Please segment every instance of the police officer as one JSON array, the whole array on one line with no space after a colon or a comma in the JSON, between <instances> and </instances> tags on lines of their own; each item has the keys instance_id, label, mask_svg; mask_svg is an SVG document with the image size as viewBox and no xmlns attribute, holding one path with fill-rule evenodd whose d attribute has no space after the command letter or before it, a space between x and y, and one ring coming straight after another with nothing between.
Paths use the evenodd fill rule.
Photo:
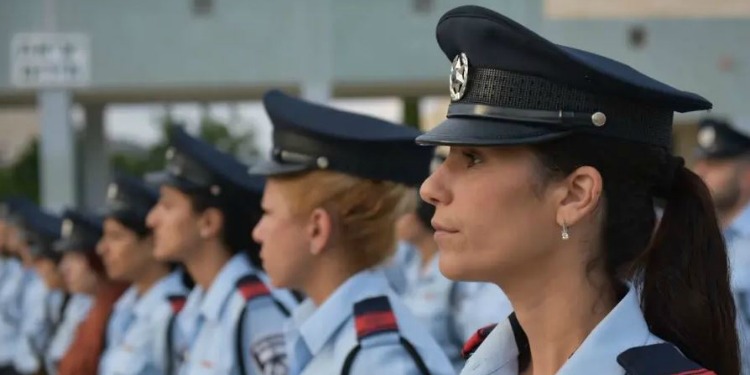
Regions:
<instances>
[{"instance_id":1,"label":"police officer","mask_svg":"<svg viewBox=\"0 0 750 375\"><path fill-rule=\"evenodd\" d=\"M731 268L731 281L737 306L743 354L743 371L750 374L750 338L748 334L750 330L750 136L726 120L715 118L705 118L700 122L697 137L698 147L696 151L697 161L693 170L704 180L711 192L714 204L727 246Z\"/></svg>"},{"instance_id":2,"label":"police officer","mask_svg":"<svg viewBox=\"0 0 750 375\"><path fill-rule=\"evenodd\" d=\"M422 144L451 146L448 158L421 186L421 197L437 207L432 221L440 253L440 270L451 279L493 282L502 288L513 305L514 313L488 333L484 331L471 343L481 342L465 364L462 374L673 374L677 373L740 374L738 343L725 249L708 192L700 178L684 167L684 161L670 154L673 113L709 109L712 104L696 94L680 91L648 77L623 64L592 53L556 45L502 15L482 7L466 6L448 11L437 24L437 41L452 65L450 90L451 100L446 121L416 140ZM665 201L664 216L656 229L654 201Z\"/></svg>"},{"instance_id":3,"label":"police officer","mask_svg":"<svg viewBox=\"0 0 750 375\"><path fill-rule=\"evenodd\" d=\"M310 297L294 313L287 332L287 341L291 374L447 374L453 372L449 362L433 339L391 289L382 270L375 270L393 251L395 244L395 220L400 213L410 184L414 186L424 179L433 150L419 148L412 141L418 132L407 127L306 102L273 90L264 96L264 106L274 126L272 159L253 166L250 172L268 175L268 180L262 203L265 214L253 231L253 237L262 244L261 255L274 285L300 290Z\"/></svg>"},{"instance_id":4,"label":"police officer","mask_svg":"<svg viewBox=\"0 0 750 375\"><path fill-rule=\"evenodd\" d=\"M262 178L248 176L246 167L234 158L189 135L179 126L171 130L171 146L167 153L167 168L162 174L150 176L151 181L161 183L159 201L147 218L148 225L153 229L155 242L154 252L157 259L183 263L196 284L178 317L175 345L181 363L180 374L187 375L210 374L270 374L283 373L286 366L282 334L282 326L295 302L290 292L271 289L261 268L256 246L248 234L260 215L259 203L264 183Z\"/></svg>"},{"instance_id":5,"label":"police officer","mask_svg":"<svg viewBox=\"0 0 750 375\"><path fill-rule=\"evenodd\" d=\"M507 298L496 285L488 283L466 282L455 282L443 276L439 269L439 249L433 237L434 231L430 223L434 213L434 206L419 199L416 205L416 209L401 216L397 222L397 235L403 246L411 248L416 254L411 260L404 264L406 281L406 286L402 297L405 303L419 320L425 325L451 361L456 371L460 371L464 363L461 353L464 344L478 329L505 318L513 311Z\"/></svg>"},{"instance_id":6,"label":"police officer","mask_svg":"<svg viewBox=\"0 0 750 375\"><path fill-rule=\"evenodd\" d=\"M56 372L61 375L80 375L97 374L99 361L108 338L107 324L111 317L115 302L124 292L128 285L108 278L102 259L96 252L96 247L102 235L103 217L78 210L66 210L63 214L63 223L61 229L61 240L55 244L56 250L62 252L61 268L65 282L71 293L81 293L93 297L92 305L77 328L67 350L59 361Z\"/></svg>"},{"instance_id":7,"label":"police officer","mask_svg":"<svg viewBox=\"0 0 750 375\"><path fill-rule=\"evenodd\" d=\"M167 353L167 333L174 315L171 301L184 300L187 292L182 282L180 272L171 272L173 267L169 263L157 261L153 255L153 239L151 231L146 225L146 216L158 199L158 193L137 179L119 174L109 186L106 205L107 212L104 222L102 238L97 249L102 258L109 278L132 283L130 287L117 302L108 326L107 343L99 365L99 375L128 374L167 374L170 366L169 361L173 359L172 353Z\"/></svg>"},{"instance_id":8,"label":"police officer","mask_svg":"<svg viewBox=\"0 0 750 375\"><path fill-rule=\"evenodd\" d=\"M21 249L23 234L20 227L21 221L21 211L34 204L23 197L14 197L6 200L6 215L4 219L4 246L9 256L5 271L6 275L0 288L0 374L17 374L14 364L17 350L21 344L22 339L21 328L24 319L23 312L25 299L29 302L27 305L33 304L29 297L34 295L26 291L33 288L33 292L39 292L39 284L34 282L33 270L29 269L28 258L25 266L21 255L25 249ZM26 283L32 283L33 287L28 288Z\"/></svg>"},{"instance_id":9,"label":"police officer","mask_svg":"<svg viewBox=\"0 0 750 375\"><path fill-rule=\"evenodd\" d=\"M9 238L13 233L12 218L15 201L13 197L2 202L0 222L0 231L2 235L0 244L2 248L3 256L2 283L0 283L0 375L14 374L13 360L15 344L15 340L18 335L20 298L22 291L20 284L23 273L23 268L20 261L9 248Z\"/></svg>"},{"instance_id":10,"label":"police officer","mask_svg":"<svg viewBox=\"0 0 750 375\"><path fill-rule=\"evenodd\" d=\"M22 317L19 340L15 351L14 366L19 374L35 374L44 368L44 354L64 304L65 295L61 288L61 279L55 269L61 255L53 250L53 243L60 238L61 219L31 203L18 210L19 226L17 233L24 239L16 245L27 269L28 277L24 283L24 292L21 309Z\"/></svg>"}]
</instances>

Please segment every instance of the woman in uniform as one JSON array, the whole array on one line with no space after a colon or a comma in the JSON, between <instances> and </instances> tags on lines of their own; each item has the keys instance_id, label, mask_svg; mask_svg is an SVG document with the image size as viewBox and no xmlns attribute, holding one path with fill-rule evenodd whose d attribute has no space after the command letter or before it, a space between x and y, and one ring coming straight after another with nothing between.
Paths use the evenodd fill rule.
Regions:
<instances>
[{"instance_id":1,"label":"woman in uniform","mask_svg":"<svg viewBox=\"0 0 750 375\"><path fill-rule=\"evenodd\" d=\"M282 330L290 310L296 303L290 292L271 288L258 260L258 247L248 235L260 216L260 200L265 180L247 174L247 167L230 155L222 152L205 142L188 134L178 126L170 130L170 148L167 153L167 169L160 174L151 176L152 182L160 184L160 199L147 216L147 222L154 234L154 253L157 259L182 263L197 285L188 296L184 309L179 314L174 338L180 375L224 374L229 375L254 375L283 373L287 367Z\"/></svg>"},{"instance_id":2,"label":"woman in uniform","mask_svg":"<svg viewBox=\"0 0 750 375\"><path fill-rule=\"evenodd\" d=\"M477 347L464 366L463 374L559 374L707 374L736 375L740 373L734 303L730 292L726 251L707 189L698 177L683 166L683 160L670 155L673 113L710 109L712 104L698 95L674 89L613 60L583 51L553 44L511 20L486 8L467 6L448 11L437 25L437 42L452 63L450 92L452 99L446 121L416 140L422 144L451 146L448 158L421 187L422 198L437 207L432 222L441 252L440 269L450 279L485 281L500 285L510 300L515 312L491 331L485 330L470 344ZM656 227L654 204L665 204L662 222Z\"/></svg>"},{"instance_id":3,"label":"woman in uniform","mask_svg":"<svg viewBox=\"0 0 750 375\"><path fill-rule=\"evenodd\" d=\"M173 331L175 312L172 307L172 303L184 303L187 292L179 272L171 272L173 267L167 262L156 261L153 254L153 239L151 231L146 225L146 216L158 199L158 194L137 179L120 175L109 185L107 197L107 213L104 221L103 234L97 250L103 260L108 276L112 279L132 283L128 289L117 302L108 325L107 343L99 365L99 375L132 374L147 375L173 374L175 369L172 352L168 352L169 331Z\"/></svg>"},{"instance_id":4,"label":"woman in uniform","mask_svg":"<svg viewBox=\"0 0 750 375\"><path fill-rule=\"evenodd\" d=\"M76 211L68 210L63 214L62 237L55 246L63 255L61 266L66 285L71 293L85 294L93 298L92 305L86 316L76 329L74 338L60 362L57 371L58 375L97 375L100 357L104 349L104 344L107 340L107 326L115 302L128 286L112 280L107 277L102 260L96 253L96 246L102 234L102 219Z\"/></svg>"},{"instance_id":5,"label":"woman in uniform","mask_svg":"<svg viewBox=\"0 0 750 375\"><path fill-rule=\"evenodd\" d=\"M396 296L379 266L392 253L395 246L395 220L404 210L403 205L410 185L414 186L424 179L432 156L432 150L418 148L412 140L418 132L410 128L305 102L273 90L265 95L264 104L274 126L274 158L251 167L251 172L269 176L262 202L264 215L253 231L253 238L261 244L261 258L274 285L299 290L309 297L293 314L286 339L292 374L443 374L454 373L449 362L429 334Z\"/></svg>"}]
</instances>

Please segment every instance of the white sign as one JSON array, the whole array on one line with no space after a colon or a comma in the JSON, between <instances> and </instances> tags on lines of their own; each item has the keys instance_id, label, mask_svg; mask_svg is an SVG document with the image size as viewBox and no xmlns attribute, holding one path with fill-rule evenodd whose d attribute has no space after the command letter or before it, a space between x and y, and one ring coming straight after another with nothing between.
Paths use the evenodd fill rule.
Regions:
<instances>
[{"instance_id":1,"label":"white sign","mask_svg":"<svg viewBox=\"0 0 750 375\"><path fill-rule=\"evenodd\" d=\"M78 87L87 85L90 80L90 41L87 35L75 33L19 33L14 35L11 45L11 81L13 85L25 88L63 87Z\"/></svg>"}]
</instances>

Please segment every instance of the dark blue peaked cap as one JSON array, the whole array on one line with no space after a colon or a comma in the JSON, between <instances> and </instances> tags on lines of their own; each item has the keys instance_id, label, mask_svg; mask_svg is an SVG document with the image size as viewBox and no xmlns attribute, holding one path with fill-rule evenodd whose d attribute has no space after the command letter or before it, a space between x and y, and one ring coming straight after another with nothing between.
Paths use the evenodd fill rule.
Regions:
<instances>
[{"instance_id":1,"label":"dark blue peaked cap","mask_svg":"<svg viewBox=\"0 0 750 375\"><path fill-rule=\"evenodd\" d=\"M332 170L367 179L392 181L409 185L418 185L427 177L433 152L432 148L424 148L416 146L413 140L421 133L415 129L363 115L351 113L312 103L273 90L265 94L263 101L274 128L271 160L264 161L251 168L251 173L272 176L315 170Z\"/></svg>"},{"instance_id":2,"label":"dark blue peaked cap","mask_svg":"<svg viewBox=\"0 0 750 375\"><path fill-rule=\"evenodd\" d=\"M17 212L28 243L31 255L35 257L49 258L57 261L60 257L60 253L54 251L53 246L54 242L59 240L61 235L62 218L43 209L35 205L25 205Z\"/></svg>"},{"instance_id":3,"label":"dark blue peaked cap","mask_svg":"<svg viewBox=\"0 0 750 375\"><path fill-rule=\"evenodd\" d=\"M700 121L697 137L698 147L696 151L697 157L703 159L720 159L731 158L750 153L750 136L738 130L729 122L723 119L715 118L706 118Z\"/></svg>"},{"instance_id":4,"label":"dark blue peaked cap","mask_svg":"<svg viewBox=\"0 0 750 375\"><path fill-rule=\"evenodd\" d=\"M158 192L139 179L122 173L117 173L115 177L108 187L106 205L106 216L114 218L122 222L127 226L137 230L145 232L146 228L145 220L148 214L158 200Z\"/></svg>"},{"instance_id":5,"label":"dark blue peaked cap","mask_svg":"<svg viewBox=\"0 0 750 375\"><path fill-rule=\"evenodd\" d=\"M452 64L450 88L452 102L449 107L447 120L431 131L419 137L418 142L423 144L470 145L504 145L537 143L577 133L584 133L628 140L670 148L673 113L710 109L712 104L699 95L678 90L644 75L624 64L592 53L552 43L503 15L479 6L463 6L449 11L439 20L436 31L438 43Z\"/></svg>"},{"instance_id":6,"label":"dark blue peaked cap","mask_svg":"<svg viewBox=\"0 0 750 375\"><path fill-rule=\"evenodd\" d=\"M262 195L265 179L259 176L251 176L247 174L247 167L232 156L220 151L210 144L198 138L191 136L181 126L173 126L170 130L170 147L166 153L166 171L147 176L148 181L153 183L172 186L184 191L203 191L214 197L233 197L250 193L258 196Z\"/></svg>"},{"instance_id":7,"label":"dark blue peaked cap","mask_svg":"<svg viewBox=\"0 0 750 375\"><path fill-rule=\"evenodd\" d=\"M55 250L59 252L66 252L70 251L87 252L91 253L95 252L97 243L102 235L102 231L103 217L75 210L68 209L62 215L63 219L61 227L61 239L55 243Z\"/></svg>"}]
</instances>

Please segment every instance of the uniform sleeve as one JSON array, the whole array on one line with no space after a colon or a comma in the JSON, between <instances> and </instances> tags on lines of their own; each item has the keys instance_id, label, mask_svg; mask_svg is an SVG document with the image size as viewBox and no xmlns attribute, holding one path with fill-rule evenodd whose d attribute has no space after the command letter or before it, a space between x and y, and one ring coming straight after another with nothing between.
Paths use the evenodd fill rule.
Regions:
<instances>
[{"instance_id":1,"label":"uniform sleeve","mask_svg":"<svg viewBox=\"0 0 750 375\"><path fill-rule=\"evenodd\" d=\"M455 331L462 343L471 337L477 330L488 325L503 321L513 311L509 301L503 292L496 285L487 283L470 283L460 282L455 285L451 295L452 301L454 319L453 319Z\"/></svg>"},{"instance_id":2,"label":"uniform sleeve","mask_svg":"<svg viewBox=\"0 0 750 375\"><path fill-rule=\"evenodd\" d=\"M251 301L248 305L244 317L245 322L242 334L244 338L243 358L247 375L286 375L288 371L288 365L283 327L286 321L287 317L271 298L264 298Z\"/></svg>"},{"instance_id":3,"label":"uniform sleeve","mask_svg":"<svg viewBox=\"0 0 750 375\"><path fill-rule=\"evenodd\" d=\"M24 373L33 373L37 371L41 368L41 359L44 346L49 337L49 328L47 323L46 314L49 310L47 304L47 297L49 294L40 280L36 280L24 289L21 309L22 315L19 340L17 346L14 362L17 370Z\"/></svg>"}]
</instances>

